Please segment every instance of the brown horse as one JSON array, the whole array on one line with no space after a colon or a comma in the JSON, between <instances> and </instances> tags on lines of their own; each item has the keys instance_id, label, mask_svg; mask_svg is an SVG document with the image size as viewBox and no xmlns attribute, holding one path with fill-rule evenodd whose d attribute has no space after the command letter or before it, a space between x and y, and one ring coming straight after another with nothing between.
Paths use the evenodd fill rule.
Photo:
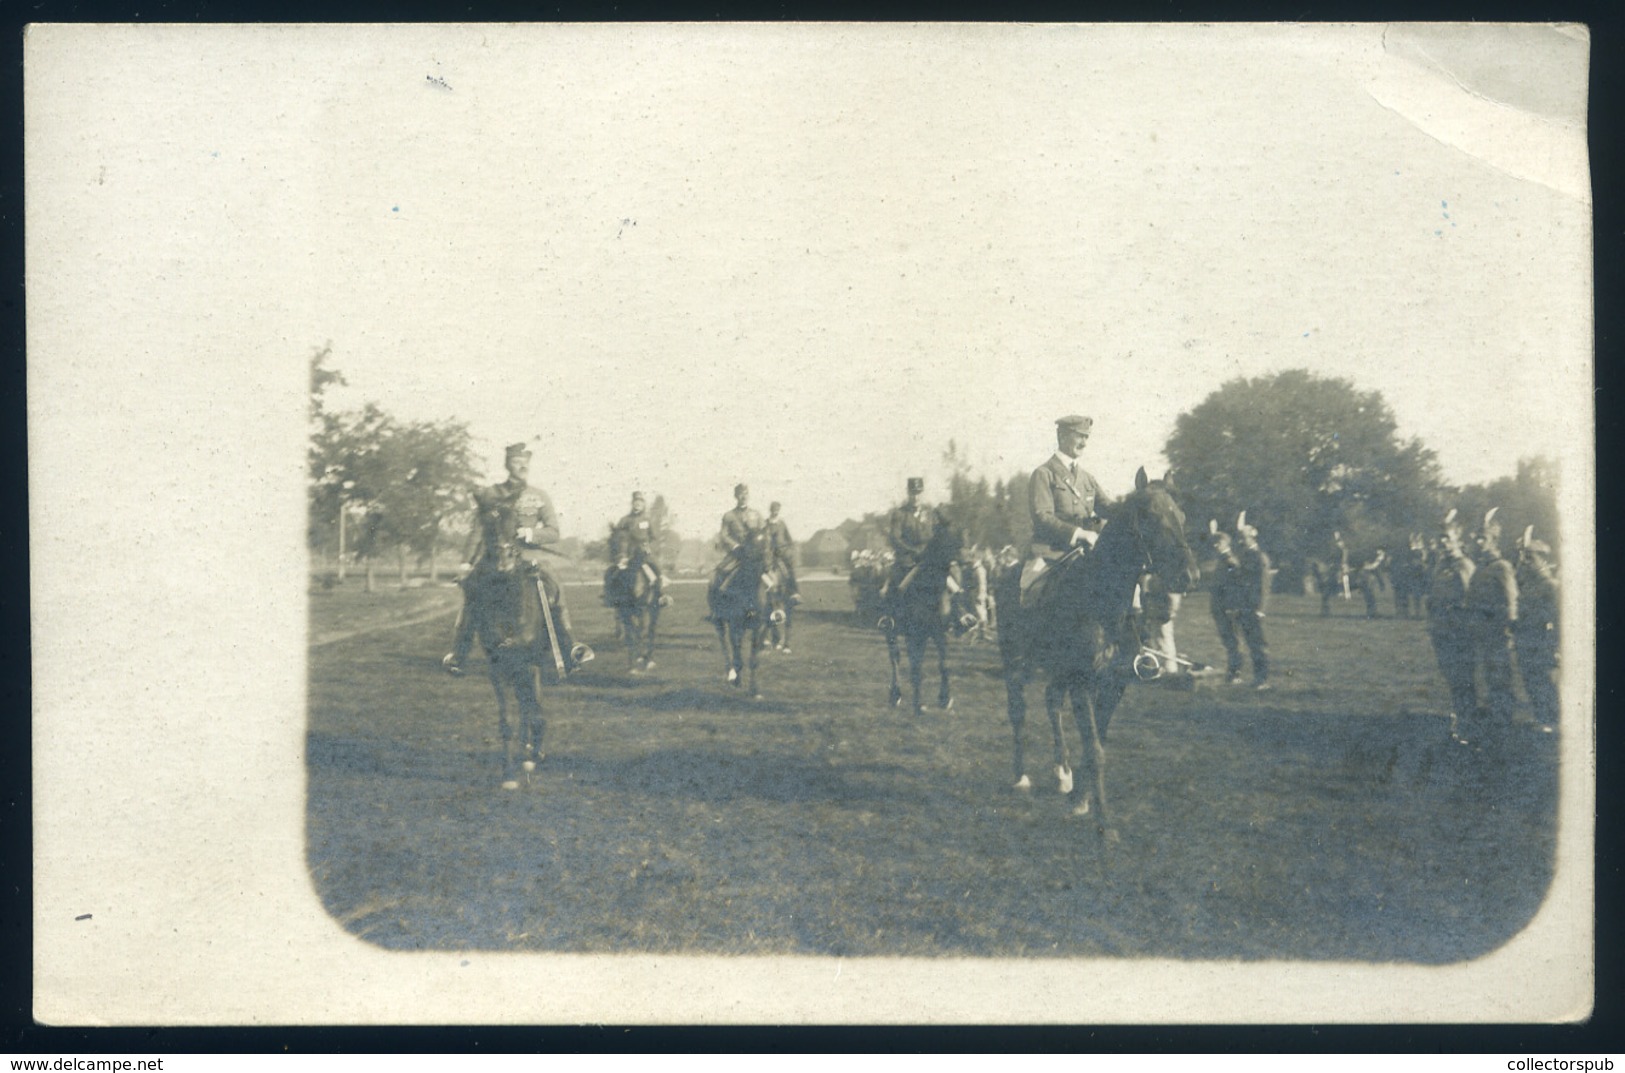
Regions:
<instances>
[{"instance_id":1,"label":"brown horse","mask_svg":"<svg viewBox=\"0 0 1625 1073\"><path fill-rule=\"evenodd\" d=\"M923 715L922 692L927 643L936 648L940 680L937 706L945 712L953 706L947 655L948 635L954 624L948 590L949 573L963 549L963 534L960 528L939 515L932 535L920 557L918 565L905 576L896 604L896 618L884 626L891 671L889 701L894 708L900 706L903 698L900 677L902 650L907 646L914 715Z\"/></svg>"},{"instance_id":2,"label":"brown horse","mask_svg":"<svg viewBox=\"0 0 1625 1073\"><path fill-rule=\"evenodd\" d=\"M749 694L754 699L761 699L757 674L764 633L774 619L783 622L783 612L772 608L768 575L768 543L765 531L750 532L738 550L738 560L708 591L709 618L715 627L725 660L727 682L736 688L745 684L744 676L748 669Z\"/></svg>"},{"instance_id":3,"label":"brown horse","mask_svg":"<svg viewBox=\"0 0 1625 1073\"><path fill-rule=\"evenodd\" d=\"M516 789L521 768L528 776L542 756L541 749L545 729L540 700L540 683L543 672L562 677L563 665L552 635L552 622L542 575L536 569L509 561L482 574L479 597L471 601L467 612L475 617L475 634L487 657L490 680L497 698L503 748L502 789ZM518 708L517 728L508 716L510 695Z\"/></svg>"},{"instance_id":4,"label":"brown horse","mask_svg":"<svg viewBox=\"0 0 1625 1073\"><path fill-rule=\"evenodd\" d=\"M1109 722L1133 673L1132 661L1139 648L1133 638L1131 607L1135 587L1144 573L1153 575L1171 592L1184 593L1199 582L1197 563L1185 537L1185 520L1167 481L1150 481L1142 467L1136 474L1135 491L1122 501L1091 551L1073 553L1058 563L1031 607L1023 607L1018 570L1001 579L999 640L1014 740L1014 767L1020 789L1030 785L1024 770L1025 685L1040 671L1047 677L1045 699L1055 743L1055 761L1062 790L1074 802L1074 815L1093 814L1098 832L1115 842L1106 807L1104 742ZM1060 716L1061 703L1069 696L1083 747L1080 778L1074 788Z\"/></svg>"}]
</instances>

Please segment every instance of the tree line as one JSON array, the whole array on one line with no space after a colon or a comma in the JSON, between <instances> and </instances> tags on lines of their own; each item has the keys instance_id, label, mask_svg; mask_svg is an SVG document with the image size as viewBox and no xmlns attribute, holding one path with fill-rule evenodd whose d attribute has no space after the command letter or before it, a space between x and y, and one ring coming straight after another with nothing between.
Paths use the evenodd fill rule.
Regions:
<instances>
[{"instance_id":1,"label":"tree line","mask_svg":"<svg viewBox=\"0 0 1625 1073\"><path fill-rule=\"evenodd\" d=\"M327 407L326 390L346 382L340 372L330 367L331 344L318 349L310 359L309 526L307 537L310 550L324 557L332 553L336 564L334 578L343 581L349 560L363 565L368 591L374 587L374 568L379 560L393 553L404 584L410 563L428 564L431 577L438 576L440 553L466 539L472 520L472 487L477 477L469 427L464 421L401 421L370 402L358 410L337 412Z\"/></svg>"},{"instance_id":2,"label":"tree line","mask_svg":"<svg viewBox=\"0 0 1625 1073\"><path fill-rule=\"evenodd\" d=\"M1556 550L1559 546L1556 463L1538 456L1520 461L1515 473L1488 483L1456 487L1443 481L1435 453L1416 438L1401 438L1391 409L1379 393L1360 391L1353 383L1300 369L1226 382L1192 410L1179 416L1164 449L1194 541L1205 536L1211 520L1228 531L1243 510L1286 585L1297 584L1330 554L1334 532L1340 534L1355 560L1369 559L1379 547L1392 555L1415 535L1435 536L1448 509L1456 508L1470 529L1494 506L1509 541L1529 525ZM968 541L994 549L1030 543L1026 472L993 481L973 473L961 444L951 440L943 456L948 479L945 513L965 530ZM1109 519L1114 504L1105 502L1099 511Z\"/></svg>"}]
</instances>

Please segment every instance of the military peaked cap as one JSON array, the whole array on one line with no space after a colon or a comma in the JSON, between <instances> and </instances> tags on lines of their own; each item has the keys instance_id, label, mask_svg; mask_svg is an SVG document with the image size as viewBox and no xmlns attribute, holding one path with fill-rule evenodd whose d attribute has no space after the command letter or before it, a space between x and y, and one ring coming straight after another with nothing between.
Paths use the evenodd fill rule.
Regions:
<instances>
[{"instance_id":1,"label":"military peaked cap","mask_svg":"<svg viewBox=\"0 0 1625 1073\"><path fill-rule=\"evenodd\" d=\"M1084 434L1089 434L1093 423L1090 417L1078 415L1069 415L1056 420L1057 428Z\"/></svg>"},{"instance_id":2,"label":"military peaked cap","mask_svg":"<svg viewBox=\"0 0 1625 1073\"><path fill-rule=\"evenodd\" d=\"M924 482L923 478L915 477L907 478L906 487L908 492L914 493L923 491L924 486Z\"/></svg>"},{"instance_id":3,"label":"military peaked cap","mask_svg":"<svg viewBox=\"0 0 1625 1073\"><path fill-rule=\"evenodd\" d=\"M506 448L506 457L510 459L517 457L531 457L531 451L526 443L521 442L510 445Z\"/></svg>"}]
</instances>

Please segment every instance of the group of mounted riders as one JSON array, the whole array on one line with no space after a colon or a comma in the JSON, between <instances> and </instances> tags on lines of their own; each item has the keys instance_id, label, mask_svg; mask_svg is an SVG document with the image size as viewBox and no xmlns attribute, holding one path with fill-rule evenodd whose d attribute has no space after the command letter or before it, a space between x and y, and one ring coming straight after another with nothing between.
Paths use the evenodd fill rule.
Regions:
<instances>
[{"instance_id":1,"label":"group of mounted riders","mask_svg":"<svg viewBox=\"0 0 1625 1073\"><path fill-rule=\"evenodd\" d=\"M1027 557L1007 554L990 570L985 556L965 554L963 534L942 511L923 503L924 480L909 478L904 502L890 514L887 535L892 551L876 599L892 662L891 702L900 705L900 643L910 654L915 712L919 713L925 645L935 642L943 672L938 706L951 706L945 644L948 632L986 626L991 606L999 607L998 640L1015 740L1015 786L1027 790L1022 733L1027 682L1042 674L1054 742L1057 785L1106 832L1103 736L1127 683L1192 665L1176 657L1170 633L1180 597L1201 581L1170 486L1138 472L1134 491L1113 506L1111 526L1101 515L1101 486L1078 464L1094 422L1076 414L1056 421L1057 451L1033 472L1028 488L1033 542ZM1452 696L1452 731L1459 715L1480 712L1474 671L1482 670L1489 717L1510 721L1514 649L1539 723L1553 727L1557 711L1556 581L1547 546L1525 531L1516 569L1502 558L1493 510L1474 537L1479 563L1469 560L1453 510L1441 530L1426 600L1430 634ZM460 675L477 634L485 646L500 699L506 674L526 722L521 741L528 754L540 744L541 724L534 679L504 671L504 652L529 652L532 671L550 658L560 679L594 657L591 648L575 641L561 587L543 557L559 538L557 517L547 493L527 483L531 451L520 443L506 449L507 481L476 492L477 520L461 574L465 600L445 668ZM734 488L735 506L722 517L717 547L724 552L706 596L733 684L756 690L756 654L764 634L800 601L788 529L775 502L766 518L750 506L748 486ZM1230 681L1240 681L1243 642L1252 658L1255 688L1269 688L1269 664L1263 626L1271 570L1244 512L1226 533L1210 522L1208 546L1217 565L1211 610L1227 652ZM652 647L639 651L634 636L652 638L653 620L669 601L655 552L660 538L641 494L634 494L630 511L614 528L604 596L619 612L646 613L646 632L635 617L621 617L633 672L652 665ZM1076 789L1059 714L1068 697L1083 741L1085 778ZM501 705L505 741L509 740L505 699Z\"/></svg>"}]
</instances>

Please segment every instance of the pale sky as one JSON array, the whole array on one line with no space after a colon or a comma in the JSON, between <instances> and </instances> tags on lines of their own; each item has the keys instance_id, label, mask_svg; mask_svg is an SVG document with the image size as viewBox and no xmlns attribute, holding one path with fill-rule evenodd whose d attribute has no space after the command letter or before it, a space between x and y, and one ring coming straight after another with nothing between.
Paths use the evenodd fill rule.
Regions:
<instances>
[{"instance_id":1,"label":"pale sky","mask_svg":"<svg viewBox=\"0 0 1625 1073\"><path fill-rule=\"evenodd\" d=\"M1109 493L1122 493L1139 464L1159 472L1174 420L1229 378L1303 367L1383 392L1406 435L1421 435L1456 483L1507 475L1521 456L1590 450L1590 201L1584 166L1584 31L1547 28L1041 27L790 26L265 28L235 52L211 51L180 26L169 41L139 40L165 58L138 101L81 64L74 108L109 127L103 156L85 155L85 180L134 194L108 227L142 226L121 270L172 288L204 315L119 324L111 346L193 347L201 360L242 361L246 377L282 360L301 364L326 340L349 383L334 405L376 401L399 417L469 420L489 477L499 478L504 443L534 441L533 481L551 492L569 533L591 537L623 512L632 488L665 494L685 535L708 537L742 479L761 506L780 498L797 536L895 503L909 474L943 493L942 449L954 437L989 478L1034 468L1054 449L1053 419L1077 411L1097 420L1085 461Z\"/></svg>"}]
</instances>

